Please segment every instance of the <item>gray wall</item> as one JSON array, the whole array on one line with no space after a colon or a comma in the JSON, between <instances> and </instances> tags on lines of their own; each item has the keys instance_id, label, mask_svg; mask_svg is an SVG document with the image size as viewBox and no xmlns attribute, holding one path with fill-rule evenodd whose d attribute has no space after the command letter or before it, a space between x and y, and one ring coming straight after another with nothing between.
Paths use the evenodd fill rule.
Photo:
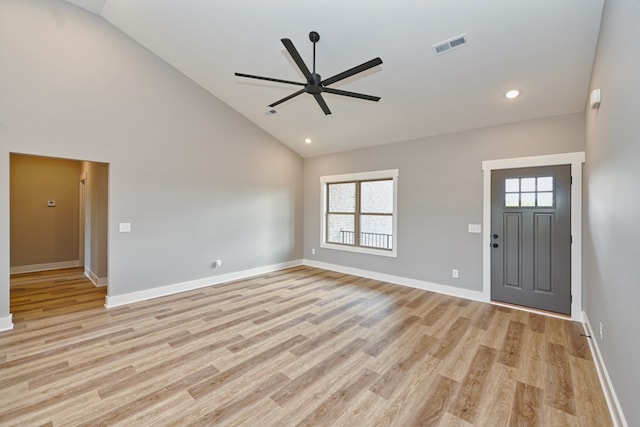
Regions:
<instances>
[{"instance_id":1,"label":"gray wall","mask_svg":"<svg viewBox=\"0 0 640 427\"><path fill-rule=\"evenodd\" d=\"M70 160L12 154L10 158L10 214L11 218L10 237L10 267L22 267L79 260L79 180L81 169L80 162ZM56 207L47 207L48 200L56 201Z\"/></svg>"},{"instance_id":2,"label":"gray wall","mask_svg":"<svg viewBox=\"0 0 640 427\"><path fill-rule=\"evenodd\" d=\"M592 77L591 88L600 88L602 92L602 103L599 111L587 108L586 115L586 212L584 227L584 254L585 310L596 335L596 339L627 420L630 426L640 426L640 408L638 401L640 382L640 312L637 305L640 300L640 282L637 263L640 259L640 230L638 223L640 208L640 86L638 79L640 75L640 2L636 0L607 0L605 4L599 41ZM599 336L599 323L603 323L603 340Z\"/></svg>"},{"instance_id":3,"label":"gray wall","mask_svg":"<svg viewBox=\"0 0 640 427\"><path fill-rule=\"evenodd\" d=\"M302 221L303 159L100 18L60 0L7 0L0 2L0 147L0 318L9 315L9 152L15 152L109 163L109 295L115 295L298 259L302 256ZM118 233L119 222L131 222L132 233ZM219 257L224 265L215 271L210 264Z\"/></svg>"},{"instance_id":4,"label":"gray wall","mask_svg":"<svg viewBox=\"0 0 640 427\"><path fill-rule=\"evenodd\" d=\"M582 114L573 114L447 135L312 158L305 160L305 187L304 258L329 263L478 291L482 291L482 234L468 234L467 224L482 224L483 176L480 162L487 160L584 151L584 118ZM320 248L321 207L320 176L390 169L399 169L398 188L398 258L389 258ZM459 279L453 279L450 272L454 268L459 269ZM316 255L311 254L312 247L316 249Z\"/></svg>"}]
</instances>

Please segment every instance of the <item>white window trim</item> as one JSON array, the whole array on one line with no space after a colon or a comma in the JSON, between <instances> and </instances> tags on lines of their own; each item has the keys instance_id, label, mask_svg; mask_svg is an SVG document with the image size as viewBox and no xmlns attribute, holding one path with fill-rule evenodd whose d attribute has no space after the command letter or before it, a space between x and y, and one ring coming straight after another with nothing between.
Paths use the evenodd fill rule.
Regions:
<instances>
[{"instance_id":1,"label":"white window trim","mask_svg":"<svg viewBox=\"0 0 640 427\"><path fill-rule=\"evenodd\" d=\"M320 247L330 249L373 255L391 257L397 257L397 220L398 216L397 205L397 197L398 191L397 187L398 177L398 169L384 170L347 174L324 176L320 176L321 194L321 228ZM327 190L327 184L337 182L356 181L377 180L380 179L393 179L393 185L392 246L392 250L340 245L326 242Z\"/></svg>"}]
</instances>

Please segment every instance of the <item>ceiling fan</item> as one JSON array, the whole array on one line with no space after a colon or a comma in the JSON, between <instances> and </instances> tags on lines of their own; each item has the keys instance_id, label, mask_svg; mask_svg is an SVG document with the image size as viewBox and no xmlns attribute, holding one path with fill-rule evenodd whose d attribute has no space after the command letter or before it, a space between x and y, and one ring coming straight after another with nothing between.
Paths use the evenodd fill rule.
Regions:
<instances>
[{"instance_id":1,"label":"ceiling fan","mask_svg":"<svg viewBox=\"0 0 640 427\"><path fill-rule=\"evenodd\" d=\"M301 94L306 92L312 95L326 115L332 114L322 96L323 92L377 102L382 98L379 97L331 88L327 86L367 70L384 62L378 57L345 71L323 80L320 75L316 73L316 56L315 52L316 44L320 38L317 32L313 31L309 33L309 38L313 45L313 72L310 72L291 40L286 38L281 39L281 41L303 74L307 81L305 83L240 73L235 72L235 76L269 81L300 86L303 86L303 88L269 105L272 108Z\"/></svg>"}]
</instances>

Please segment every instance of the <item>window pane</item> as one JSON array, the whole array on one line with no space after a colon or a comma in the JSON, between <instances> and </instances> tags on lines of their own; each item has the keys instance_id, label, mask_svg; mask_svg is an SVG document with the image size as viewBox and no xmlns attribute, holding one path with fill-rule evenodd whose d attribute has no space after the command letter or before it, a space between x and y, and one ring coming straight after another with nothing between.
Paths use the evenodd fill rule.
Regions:
<instances>
[{"instance_id":1,"label":"window pane","mask_svg":"<svg viewBox=\"0 0 640 427\"><path fill-rule=\"evenodd\" d=\"M535 207L536 205L536 193L521 193L521 206L524 207Z\"/></svg>"},{"instance_id":2,"label":"window pane","mask_svg":"<svg viewBox=\"0 0 640 427\"><path fill-rule=\"evenodd\" d=\"M520 181L519 177L514 179L506 179L505 182L505 192L509 193L518 192L520 191Z\"/></svg>"},{"instance_id":3,"label":"window pane","mask_svg":"<svg viewBox=\"0 0 640 427\"><path fill-rule=\"evenodd\" d=\"M538 201L538 206L541 207L553 207L553 192L539 192L541 193L537 193Z\"/></svg>"},{"instance_id":4,"label":"window pane","mask_svg":"<svg viewBox=\"0 0 640 427\"><path fill-rule=\"evenodd\" d=\"M543 192L553 191L553 177L540 177L538 178L537 179L537 191L545 191Z\"/></svg>"},{"instance_id":5,"label":"window pane","mask_svg":"<svg viewBox=\"0 0 640 427\"><path fill-rule=\"evenodd\" d=\"M355 212L356 202L356 183L352 182L348 183L328 184L329 200L329 212Z\"/></svg>"},{"instance_id":6,"label":"window pane","mask_svg":"<svg viewBox=\"0 0 640 427\"><path fill-rule=\"evenodd\" d=\"M517 207L520 205L519 202L519 193L507 193L509 194L505 194L505 206L508 207Z\"/></svg>"},{"instance_id":7,"label":"window pane","mask_svg":"<svg viewBox=\"0 0 640 427\"><path fill-rule=\"evenodd\" d=\"M363 246L388 249L392 249L392 216L368 215L362 215L360 218L360 245Z\"/></svg>"},{"instance_id":8,"label":"window pane","mask_svg":"<svg viewBox=\"0 0 640 427\"><path fill-rule=\"evenodd\" d=\"M327 242L347 244L353 245L355 242L355 215L328 214Z\"/></svg>"},{"instance_id":9,"label":"window pane","mask_svg":"<svg viewBox=\"0 0 640 427\"><path fill-rule=\"evenodd\" d=\"M393 213L393 180L385 180L383 181L369 181L361 182L361 212L366 213Z\"/></svg>"},{"instance_id":10,"label":"window pane","mask_svg":"<svg viewBox=\"0 0 640 427\"><path fill-rule=\"evenodd\" d=\"M521 191L524 192L535 192L536 190L536 178L522 178L521 181Z\"/></svg>"}]
</instances>

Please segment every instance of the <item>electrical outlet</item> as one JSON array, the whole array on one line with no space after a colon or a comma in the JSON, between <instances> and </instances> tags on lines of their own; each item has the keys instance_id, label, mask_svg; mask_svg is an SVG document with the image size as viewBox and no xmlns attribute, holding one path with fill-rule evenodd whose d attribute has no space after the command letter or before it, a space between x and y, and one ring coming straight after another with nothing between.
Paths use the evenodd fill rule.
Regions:
<instances>
[{"instance_id":1,"label":"electrical outlet","mask_svg":"<svg viewBox=\"0 0 640 427\"><path fill-rule=\"evenodd\" d=\"M599 332L600 338L602 341L603 337L603 326L602 322L599 322Z\"/></svg>"},{"instance_id":2,"label":"electrical outlet","mask_svg":"<svg viewBox=\"0 0 640 427\"><path fill-rule=\"evenodd\" d=\"M219 259L218 259L216 260L215 260L213 264L213 268L217 268L221 267L222 263L223 262Z\"/></svg>"},{"instance_id":3,"label":"electrical outlet","mask_svg":"<svg viewBox=\"0 0 640 427\"><path fill-rule=\"evenodd\" d=\"M315 247L314 249L313 247L311 251L312 255L315 255L316 253Z\"/></svg>"},{"instance_id":4,"label":"electrical outlet","mask_svg":"<svg viewBox=\"0 0 640 427\"><path fill-rule=\"evenodd\" d=\"M459 277L459 273L458 269L452 269L452 276L453 278L457 278Z\"/></svg>"}]
</instances>

